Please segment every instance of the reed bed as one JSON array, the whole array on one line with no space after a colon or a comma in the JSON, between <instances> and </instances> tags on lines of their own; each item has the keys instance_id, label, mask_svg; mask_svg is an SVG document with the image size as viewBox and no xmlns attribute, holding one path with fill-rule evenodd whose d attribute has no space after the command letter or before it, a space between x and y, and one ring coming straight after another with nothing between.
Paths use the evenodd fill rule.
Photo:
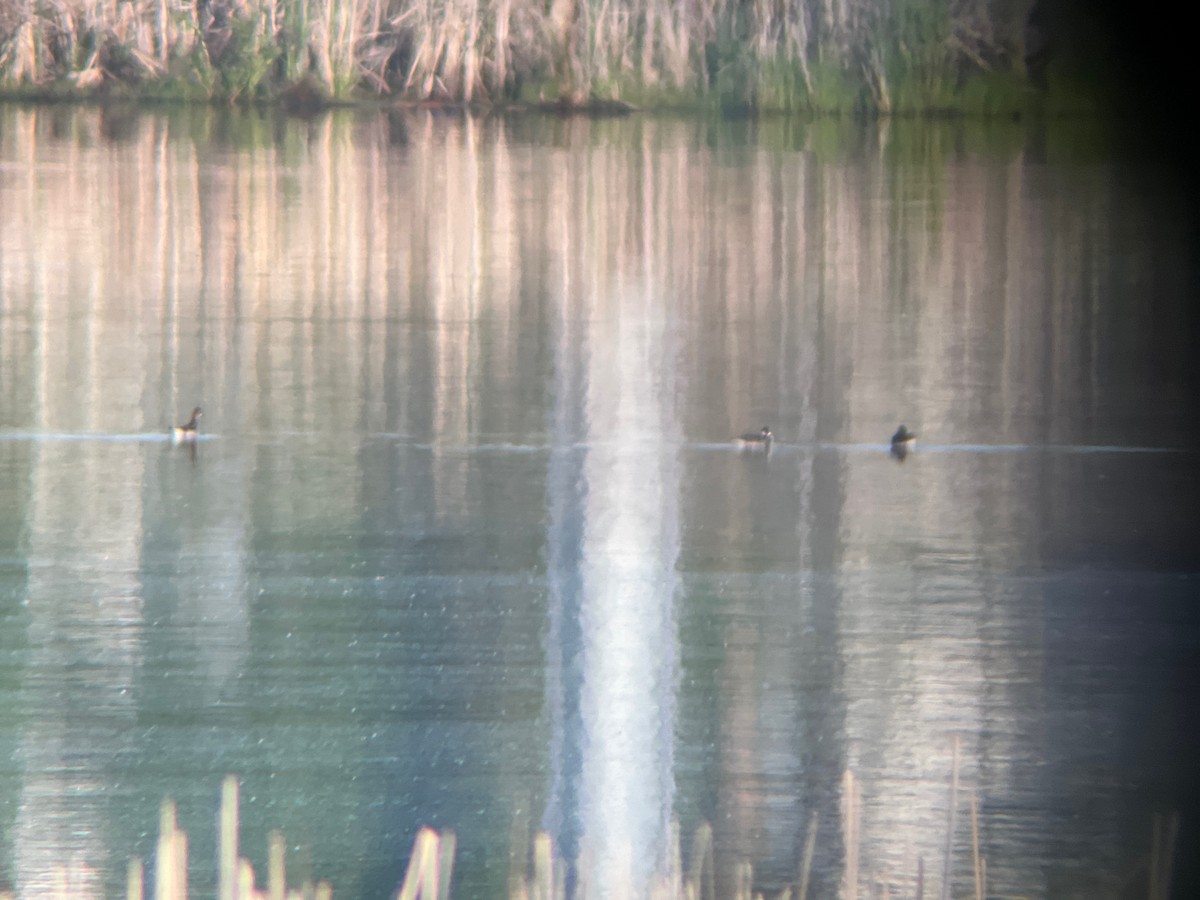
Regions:
<instances>
[{"instance_id":1,"label":"reed bed","mask_svg":"<svg viewBox=\"0 0 1200 900\"><path fill-rule=\"evenodd\" d=\"M44 95L92 93L230 100L301 97L342 100L360 92L446 102L553 101L573 105L627 100L740 110L773 109L901 111L978 104L1024 102L1011 84L1028 86L1025 5L993 0L946 4L934 0L790 0L689 0L308 0L45 0L0 4L0 89ZM964 89L964 76L976 77L993 86L982 93Z\"/></svg>"},{"instance_id":2,"label":"reed bed","mask_svg":"<svg viewBox=\"0 0 1200 900\"><path fill-rule=\"evenodd\" d=\"M268 834L267 884L260 888L250 862L238 854L238 781L229 775L222 784L218 844L218 900L331 900L334 891L327 881L288 886L285 863L286 841L279 830ZM718 891L712 827L701 822L691 841L688 867L683 867L678 826L672 826L666 865L645 889L629 892L659 900L715 900ZM540 832L524 843L519 837L521 830L514 824L508 890L510 900L566 900L566 861L556 854L551 836ZM416 834L402 883L393 895L394 900L450 900L457 842L455 832L421 827ZM153 900L187 900L187 835L178 827L175 804L169 798L162 803L153 874ZM807 900L819 820L815 812L809 818L797 880L767 894L756 889L753 867L747 860L735 861L727 890L733 900ZM862 790L853 771L843 774L841 797L843 875L839 896L856 900L861 896L859 846ZM1149 858L1139 876L1149 900L1166 900L1169 896L1179 818L1173 815L1154 815ZM918 858L910 879L873 874L865 888L869 897L908 897L925 900L925 859ZM941 898L952 896L955 813L959 792L958 745L955 741ZM987 897L987 859L981 854L977 795L970 793L971 855L974 900ZM146 877L142 861L134 857L128 865L126 900L144 900ZM586 885L579 885L583 896L589 893ZM11 896L0 892L0 900L11 900Z\"/></svg>"}]
</instances>

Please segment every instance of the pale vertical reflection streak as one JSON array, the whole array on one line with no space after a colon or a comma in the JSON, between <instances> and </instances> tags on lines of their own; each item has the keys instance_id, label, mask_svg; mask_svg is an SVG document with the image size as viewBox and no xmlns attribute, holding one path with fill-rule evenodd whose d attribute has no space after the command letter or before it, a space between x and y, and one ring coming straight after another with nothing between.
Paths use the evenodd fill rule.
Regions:
<instances>
[{"instance_id":1,"label":"pale vertical reflection streak","mask_svg":"<svg viewBox=\"0 0 1200 900\"><path fill-rule=\"evenodd\" d=\"M577 864L570 888L587 897L633 898L647 895L663 866L674 796L673 753L678 646L674 609L680 537L679 508L680 461L674 339L664 298L656 285L649 171L631 171L645 183L622 182L616 172L603 193L565 157L560 157L549 190L566 196L549 207L561 211L552 228L560 237L562 312L556 337L552 454L548 478L550 615L547 690L552 720L552 786L545 820L565 858ZM625 203L628 196L643 196L639 239L594 233L598 205ZM644 276L608 277L619 266L598 261L631 246L639 247ZM588 170L604 169L607 160L597 158ZM624 218L605 208L604 220Z\"/></svg>"},{"instance_id":2,"label":"pale vertical reflection streak","mask_svg":"<svg viewBox=\"0 0 1200 900\"><path fill-rule=\"evenodd\" d=\"M582 737L579 714L581 640L579 616L583 509L582 496L586 491L580 466L581 453L573 444L584 431L582 406L575 400L583 391L584 370L577 360L584 343L578 312L570 316L568 304L558 303L555 325L553 386L555 398L548 427L553 445L547 472L547 567L550 598L546 644L546 705L550 718L550 793L541 826L557 841L559 856L572 861L578 852L577 788ZM553 169L547 181L547 202L541 207L554 212L548 217L547 238L558 262L556 292L563 297L574 296L573 268L567 262L572 208L565 202L569 180L565 153L552 156Z\"/></svg>"},{"instance_id":3,"label":"pale vertical reflection streak","mask_svg":"<svg viewBox=\"0 0 1200 900\"><path fill-rule=\"evenodd\" d=\"M104 784L94 771L76 764L86 752L115 754L127 746L126 730L137 718L131 687L141 661L142 593L137 571L142 537L141 470L129 465L131 455L116 449L89 458L85 471L73 470L58 457L75 452L73 447L55 446L39 451L31 473L31 514L29 524L30 575L27 590L30 655L22 701L26 708L38 710L21 731L17 753L24 773L13 835L13 859L19 896L44 896L67 868L71 897L100 897L103 868L111 861L104 839ZM83 710L106 721L109 746L97 748L97 733L75 713ZM69 556L60 552L64 533L79 549ZM81 668L88 674L75 676L70 670Z\"/></svg>"},{"instance_id":4,"label":"pale vertical reflection streak","mask_svg":"<svg viewBox=\"0 0 1200 900\"><path fill-rule=\"evenodd\" d=\"M28 561L29 661L21 694L24 707L38 711L20 731L18 759L24 773L13 834L14 867L20 896L42 896L65 878L71 897L102 896L101 874L110 860L103 838L104 783L95 773L76 764L83 751L115 754L126 747L128 728L137 718L131 686L142 655L142 590L138 572L143 539L143 453L118 446L83 452L77 447L41 445L33 455L29 473ZM36 347L38 371L60 372L80 365L84 383L104 383L105 375L124 388L96 395L84 415L84 427L93 431L106 421L128 421L132 430L145 425L139 402L140 375L151 365L146 341L121 342L111 333L128 326L120 314L119 300L106 290L95 300L95 311L81 324L88 352L74 359L69 330L58 330ZM50 378L39 397L39 422L73 422L79 398L61 379ZM100 738L78 714L81 710L110 726ZM43 328L54 311L43 309Z\"/></svg>"},{"instance_id":5,"label":"pale vertical reflection streak","mask_svg":"<svg viewBox=\"0 0 1200 900\"><path fill-rule=\"evenodd\" d=\"M588 487L583 538L581 612L584 662L581 705L584 734L581 780L584 848L593 852L592 868L583 874L597 895L627 896L642 894L659 865L673 799L672 758L677 636L674 632L674 601L679 540L678 496L680 476L672 332L664 298L656 287L653 217L656 207L649 171L655 156L643 151L642 182L620 182L616 166L595 168L617 182L610 191L602 184L595 196L634 205L640 192L643 282L615 284L590 330L586 406L589 450L582 470ZM634 223L634 218L606 209L607 217ZM606 250L623 255L625 240Z\"/></svg>"},{"instance_id":6,"label":"pale vertical reflection streak","mask_svg":"<svg viewBox=\"0 0 1200 900\"><path fill-rule=\"evenodd\" d=\"M439 441L452 444L456 450L437 446L433 452L434 497L440 513L448 517L465 506L467 485L460 450L472 428L470 400L471 367L477 333L477 295L481 262L479 256L479 214L478 129L468 116L459 129L452 130L443 141L430 144L431 154L441 154L441 161L430 158L430 173L440 180L431 185L432 193L442 195L444 206L437 214L437 239L430 249L435 258L436 277L431 284L436 312L434 357L436 361L432 399L435 408L433 430Z\"/></svg>"},{"instance_id":7,"label":"pale vertical reflection streak","mask_svg":"<svg viewBox=\"0 0 1200 900\"><path fill-rule=\"evenodd\" d=\"M676 427L666 320L655 296L620 286L609 313L594 322L589 354L586 405L589 450L582 469L587 488L583 537L581 619L583 675L581 701L583 735L580 796L584 848L591 854L591 867L580 873L589 896L638 896L658 866L674 796L669 764L672 748L676 634L674 630L675 565L679 549L678 495L679 463L674 450Z\"/></svg>"}]
</instances>

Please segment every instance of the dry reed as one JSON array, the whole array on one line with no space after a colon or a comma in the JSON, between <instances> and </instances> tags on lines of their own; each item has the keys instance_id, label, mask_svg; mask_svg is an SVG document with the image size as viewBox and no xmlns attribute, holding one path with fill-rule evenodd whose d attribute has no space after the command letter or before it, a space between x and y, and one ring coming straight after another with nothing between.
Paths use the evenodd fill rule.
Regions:
<instances>
[{"instance_id":1,"label":"dry reed","mask_svg":"<svg viewBox=\"0 0 1200 900\"><path fill-rule=\"evenodd\" d=\"M813 811L809 820L798 886L797 900L807 900L813 856L814 855L819 815L817 811Z\"/></svg>"},{"instance_id":2,"label":"dry reed","mask_svg":"<svg viewBox=\"0 0 1200 900\"><path fill-rule=\"evenodd\" d=\"M284 900L286 888L285 852L286 847L282 833L277 830L272 830L268 836L268 900Z\"/></svg>"},{"instance_id":3,"label":"dry reed","mask_svg":"<svg viewBox=\"0 0 1200 900\"><path fill-rule=\"evenodd\" d=\"M696 830L693 840L689 875L685 883L685 890L688 896L700 900L715 900L715 868L713 848L713 835L711 826L707 823L702 823Z\"/></svg>"},{"instance_id":4,"label":"dry reed","mask_svg":"<svg viewBox=\"0 0 1200 900\"><path fill-rule=\"evenodd\" d=\"M978 801L976 793L972 790L971 797L971 821L975 895L976 900L983 900L986 895L985 884L985 873L986 861L982 858L980 850L978 815Z\"/></svg>"},{"instance_id":5,"label":"dry reed","mask_svg":"<svg viewBox=\"0 0 1200 900\"><path fill-rule=\"evenodd\" d=\"M238 781L229 775L222 784L218 844L218 898L254 900L332 899L332 889L326 881L288 889L285 869L286 843L282 832L275 830L268 835L268 875L266 892L258 890L250 861L238 856ZM520 836L527 834L515 818L509 888L510 900L561 900L565 897L567 863L556 855L552 838L541 831L530 842ZM664 872L649 886L651 900L714 900L716 889L712 827L702 822L694 833L686 878L681 864L678 825L672 825ZM457 843L455 832L422 827L416 834L402 883L394 895L397 900L449 900ZM162 803L155 861L154 896L158 900L187 900L187 835L178 826L176 806L169 798ZM844 772L841 797L844 859L843 897L857 898L860 842L861 786L852 770ZM1154 815L1148 878L1148 900L1168 899L1180 817ZM819 821L816 811L809 816L798 880L781 888L776 900L807 900ZM987 862L980 849L978 798L973 790L970 799L975 899L987 897ZM737 900L751 900L765 896L754 890L754 871L749 859L734 863L731 896ZM959 740L954 741L946 846L952 852L959 784ZM140 900L144 895L144 872L141 860L135 858L128 862L126 900ZM876 873L872 878L871 895L892 896L891 880ZM914 896L919 900L924 896L924 860L918 857ZM942 897L950 895L950 856L944 861Z\"/></svg>"},{"instance_id":6,"label":"dry reed","mask_svg":"<svg viewBox=\"0 0 1200 900\"><path fill-rule=\"evenodd\" d=\"M175 803L168 799L163 802L160 813L160 825L155 864L155 900L187 900L187 838L185 833L177 827Z\"/></svg>"},{"instance_id":7,"label":"dry reed","mask_svg":"<svg viewBox=\"0 0 1200 900\"><path fill-rule=\"evenodd\" d=\"M82 90L106 90L118 85L172 85L168 90L229 100L279 90L311 75L330 95L343 98L358 89L467 103L515 98L524 84L548 99L619 99L623 92L665 90L699 99L714 91L739 97L752 106L768 101L809 108L830 104L830 97L819 96L812 59L847 85L849 96L865 85L881 112L892 106L891 74L922 59L921 83L940 87L966 66L988 74L1009 68L1019 78L1024 72L1019 60L1009 63L1008 47L1020 45L1022 23L987 13L1002 0L984 0L947 9L933 0L915 0L916 18L939 26L915 31L901 14L867 0L732 3L715 0L608 0L598 3L566 0L210 0L205 4L147 0L48 0L40 4L15 4L0 12L0 85L40 85L48 81L67 82Z\"/></svg>"},{"instance_id":8,"label":"dry reed","mask_svg":"<svg viewBox=\"0 0 1200 900\"><path fill-rule=\"evenodd\" d=\"M448 896L452 869L455 838L451 831L442 835L430 828L424 827L418 831L402 885L396 896L397 900L441 900ZM442 844L449 841L450 851L449 855L442 853Z\"/></svg>"},{"instance_id":9,"label":"dry reed","mask_svg":"<svg viewBox=\"0 0 1200 900\"><path fill-rule=\"evenodd\" d=\"M851 898L858 898L859 832L861 809L861 789L852 771L847 769L843 777L842 806L843 840L845 859L845 873L846 895Z\"/></svg>"},{"instance_id":10,"label":"dry reed","mask_svg":"<svg viewBox=\"0 0 1200 900\"><path fill-rule=\"evenodd\" d=\"M142 900L144 893L144 866L141 859L135 857L129 861L127 869L127 889L126 894L127 900Z\"/></svg>"},{"instance_id":11,"label":"dry reed","mask_svg":"<svg viewBox=\"0 0 1200 900\"><path fill-rule=\"evenodd\" d=\"M1152 823L1152 837L1149 872L1148 900L1168 900L1171 896L1171 885L1175 851L1180 822L1178 812L1166 816L1155 812Z\"/></svg>"},{"instance_id":12,"label":"dry reed","mask_svg":"<svg viewBox=\"0 0 1200 900\"><path fill-rule=\"evenodd\" d=\"M238 857L238 826L239 786L236 778L230 774L223 780L219 818L218 857L218 900L235 900L237 893L237 882L239 870Z\"/></svg>"},{"instance_id":13,"label":"dry reed","mask_svg":"<svg viewBox=\"0 0 1200 900\"><path fill-rule=\"evenodd\" d=\"M960 740L956 735L953 740L951 782L949 805L947 812L947 828L943 864L943 875L940 897L944 900L948 900L950 893L950 886L952 870L952 858L958 799L959 781L959 762Z\"/></svg>"}]
</instances>

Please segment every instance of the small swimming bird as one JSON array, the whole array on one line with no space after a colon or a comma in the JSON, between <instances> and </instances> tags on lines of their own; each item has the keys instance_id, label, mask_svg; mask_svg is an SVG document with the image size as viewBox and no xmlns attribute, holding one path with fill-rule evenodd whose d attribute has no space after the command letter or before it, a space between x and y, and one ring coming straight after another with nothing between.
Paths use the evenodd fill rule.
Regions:
<instances>
[{"instance_id":1,"label":"small swimming bird","mask_svg":"<svg viewBox=\"0 0 1200 900\"><path fill-rule=\"evenodd\" d=\"M192 412L191 417L187 422L182 425L176 426L172 429L172 435L175 441L192 440L196 438L198 431L198 421L202 416L202 411L200 407L196 407Z\"/></svg>"},{"instance_id":2,"label":"small swimming bird","mask_svg":"<svg viewBox=\"0 0 1200 900\"><path fill-rule=\"evenodd\" d=\"M891 454L899 460L903 461L915 444L917 434L909 431L905 425L901 424L891 438L890 447Z\"/></svg>"},{"instance_id":3,"label":"small swimming bird","mask_svg":"<svg viewBox=\"0 0 1200 900\"><path fill-rule=\"evenodd\" d=\"M769 449L773 440L773 436L770 430L767 426L763 426L761 430L757 433L747 433L742 435L735 440L739 447L746 449L758 449L762 450Z\"/></svg>"}]
</instances>

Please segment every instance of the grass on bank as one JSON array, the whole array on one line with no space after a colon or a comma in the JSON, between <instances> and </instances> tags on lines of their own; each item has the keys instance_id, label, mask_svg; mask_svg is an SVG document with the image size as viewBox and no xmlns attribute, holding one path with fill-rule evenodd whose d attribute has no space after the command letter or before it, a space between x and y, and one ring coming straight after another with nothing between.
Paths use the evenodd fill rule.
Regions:
<instances>
[{"instance_id":1,"label":"grass on bank","mask_svg":"<svg viewBox=\"0 0 1200 900\"><path fill-rule=\"evenodd\" d=\"M781 112L879 114L961 113L976 115L1014 115L1036 108L1073 110L1081 105L1065 62L1057 79L1026 71L1025 23L998 0L951 6L936 0L849 3L847 15L832 17L822 0L778 4L765 0L698 0L685 6L666 0L614 0L598 5L579 0L210 0L200 3L159 0L49 0L0 6L0 91L7 97L38 99L122 97L167 100L283 102L302 83L325 103L375 98L502 105L518 102L554 102L571 108L618 101L638 106L743 114ZM994 6L996 15L984 29L976 13Z\"/></svg>"}]
</instances>

